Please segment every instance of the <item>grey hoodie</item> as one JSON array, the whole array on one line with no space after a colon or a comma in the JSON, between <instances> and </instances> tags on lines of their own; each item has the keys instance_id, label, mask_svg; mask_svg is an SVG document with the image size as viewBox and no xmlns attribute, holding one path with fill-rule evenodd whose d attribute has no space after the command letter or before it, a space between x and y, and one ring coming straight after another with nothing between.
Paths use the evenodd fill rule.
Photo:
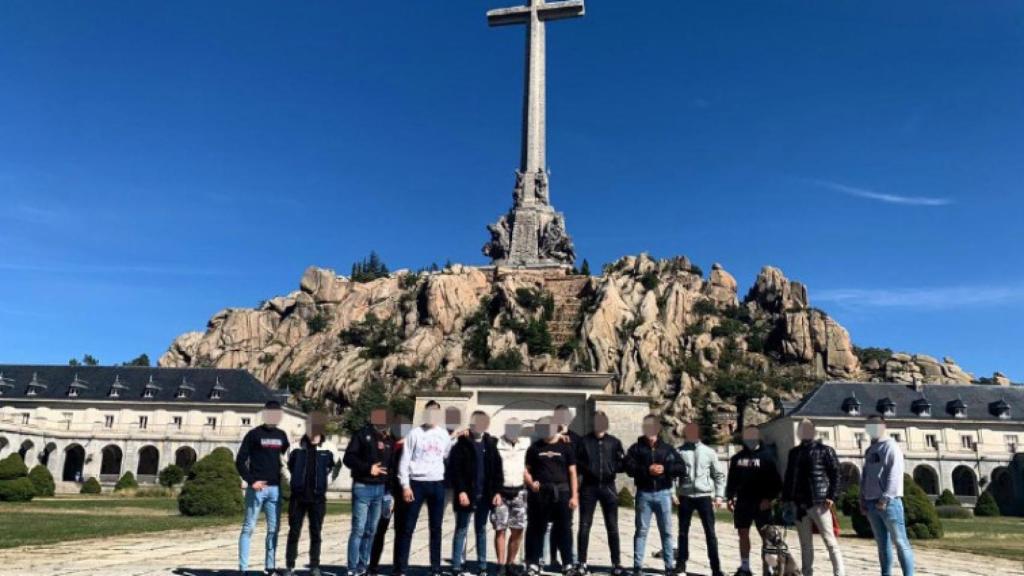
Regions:
<instances>
[{"instance_id":1,"label":"grey hoodie","mask_svg":"<svg viewBox=\"0 0 1024 576\"><path fill-rule=\"evenodd\" d=\"M903 498L904 457L898 443L888 436L872 442L865 454L865 461L861 481L861 499L866 502L872 502L883 499Z\"/></svg>"},{"instance_id":2,"label":"grey hoodie","mask_svg":"<svg viewBox=\"0 0 1024 576\"><path fill-rule=\"evenodd\" d=\"M725 494L726 476L717 464L717 454L714 449L698 441L694 443L684 443L678 450L686 466L687 474L678 484L678 494L685 497L714 497L723 498Z\"/></svg>"}]
</instances>

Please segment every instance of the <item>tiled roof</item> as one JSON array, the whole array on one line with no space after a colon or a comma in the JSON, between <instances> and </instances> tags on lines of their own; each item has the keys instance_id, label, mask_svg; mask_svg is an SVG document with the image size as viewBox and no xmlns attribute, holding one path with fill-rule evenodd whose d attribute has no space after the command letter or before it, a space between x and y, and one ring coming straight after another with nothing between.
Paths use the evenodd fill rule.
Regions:
<instances>
[{"instance_id":1,"label":"tiled roof","mask_svg":"<svg viewBox=\"0 0 1024 576\"><path fill-rule=\"evenodd\" d=\"M105 366L22 365L0 364L0 406L7 399L49 399L142 401L163 402L216 402L240 404L262 404L271 399L281 400L280 395L267 387L245 370L237 369L190 368L161 368ZM185 391L184 397L179 397L179 391Z\"/></svg>"},{"instance_id":2,"label":"tiled roof","mask_svg":"<svg viewBox=\"0 0 1024 576\"><path fill-rule=\"evenodd\" d=\"M838 381L821 384L806 396L796 407L786 411L787 416L841 417L850 415L847 410L854 402L860 405L859 416L879 415L887 403L892 402L895 418L950 419L955 417L956 409L962 407L964 411L963 419L1024 422L1024 387L971 384L963 385L941 384L925 384L918 390L909 385L890 383L871 383ZM930 407L930 416L919 416L923 407ZM1000 417L1000 413L1008 407L1009 418Z\"/></svg>"}]
</instances>

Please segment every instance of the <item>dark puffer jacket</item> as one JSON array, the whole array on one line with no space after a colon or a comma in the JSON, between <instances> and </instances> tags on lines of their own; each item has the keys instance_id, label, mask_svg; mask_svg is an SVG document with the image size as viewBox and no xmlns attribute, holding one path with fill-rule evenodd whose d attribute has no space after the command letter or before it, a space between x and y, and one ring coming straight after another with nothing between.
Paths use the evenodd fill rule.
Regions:
<instances>
[{"instance_id":1,"label":"dark puffer jacket","mask_svg":"<svg viewBox=\"0 0 1024 576\"><path fill-rule=\"evenodd\" d=\"M623 472L624 450L621 441L608 433L599 439L596 434L592 433L581 438L577 450L577 467L581 477L581 486L598 486L614 484L618 473Z\"/></svg>"},{"instance_id":2,"label":"dark puffer jacket","mask_svg":"<svg viewBox=\"0 0 1024 576\"><path fill-rule=\"evenodd\" d=\"M783 500L807 507L820 504L827 500L836 501L838 493L840 472L838 459L834 449L818 441L804 442L789 451L783 494Z\"/></svg>"},{"instance_id":3,"label":"dark puffer jacket","mask_svg":"<svg viewBox=\"0 0 1024 576\"><path fill-rule=\"evenodd\" d=\"M624 462L624 469L627 474L634 479L637 490L642 491L658 491L671 489L675 480L686 476L686 466L681 457L675 448L659 439L653 447L645 437L640 437L635 444L631 446L626 455ZM664 468L664 472L658 476L651 476L649 469L652 464L661 464Z\"/></svg>"}]
</instances>

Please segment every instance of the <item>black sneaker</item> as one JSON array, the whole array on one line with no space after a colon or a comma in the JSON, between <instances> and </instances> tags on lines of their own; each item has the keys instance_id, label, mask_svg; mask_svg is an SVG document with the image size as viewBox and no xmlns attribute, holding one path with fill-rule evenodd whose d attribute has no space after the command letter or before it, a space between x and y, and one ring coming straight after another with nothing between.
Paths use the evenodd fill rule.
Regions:
<instances>
[{"instance_id":1,"label":"black sneaker","mask_svg":"<svg viewBox=\"0 0 1024 576\"><path fill-rule=\"evenodd\" d=\"M542 572L540 566L536 565L531 565L527 567L527 573L526 571L527 576L541 576Z\"/></svg>"},{"instance_id":2,"label":"black sneaker","mask_svg":"<svg viewBox=\"0 0 1024 576\"><path fill-rule=\"evenodd\" d=\"M590 576L590 572L589 568L586 563L580 563L575 566L576 573L580 576Z\"/></svg>"},{"instance_id":3,"label":"black sneaker","mask_svg":"<svg viewBox=\"0 0 1024 576\"><path fill-rule=\"evenodd\" d=\"M613 568L611 572L612 576L625 576L626 572L625 568L620 565L618 565Z\"/></svg>"},{"instance_id":4,"label":"black sneaker","mask_svg":"<svg viewBox=\"0 0 1024 576\"><path fill-rule=\"evenodd\" d=\"M751 570L744 568L741 567L735 572L734 576L753 576L753 574Z\"/></svg>"},{"instance_id":5,"label":"black sneaker","mask_svg":"<svg viewBox=\"0 0 1024 576\"><path fill-rule=\"evenodd\" d=\"M633 576L644 576L644 573L642 568L634 568L633 572Z\"/></svg>"},{"instance_id":6,"label":"black sneaker","mask_svg":"<svg viewBox=\"0 0 1024 576\"><path fill-rule=\"evenodd\" d=\"M311 567L310 570L310 576L322 576L322 573L319 567Z\"/></svg>"}]
</instances>

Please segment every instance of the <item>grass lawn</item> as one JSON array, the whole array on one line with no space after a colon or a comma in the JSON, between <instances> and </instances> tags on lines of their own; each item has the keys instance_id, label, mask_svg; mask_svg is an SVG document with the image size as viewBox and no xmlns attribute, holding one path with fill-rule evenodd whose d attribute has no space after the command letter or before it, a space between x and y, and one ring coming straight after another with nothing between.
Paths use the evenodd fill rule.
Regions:
<instances>
[{"instance_id":1,"label":"grass lawn","mask_svg":"<svg viewBox=\"0 0 1024 576\"><path fill-rule=\"evenodd\" d=\"M240 525L241 517L188 517L178 514L176 498L103 497L75 497L39 499L24 504L0 503L0 542L0 548L10 548L26 545L47 544L64 541L175 530L186 530L222 525ZM338 514L351 510L348 502L331 501L328 505L328 514Z\"/></svg>"}]
</instances>

